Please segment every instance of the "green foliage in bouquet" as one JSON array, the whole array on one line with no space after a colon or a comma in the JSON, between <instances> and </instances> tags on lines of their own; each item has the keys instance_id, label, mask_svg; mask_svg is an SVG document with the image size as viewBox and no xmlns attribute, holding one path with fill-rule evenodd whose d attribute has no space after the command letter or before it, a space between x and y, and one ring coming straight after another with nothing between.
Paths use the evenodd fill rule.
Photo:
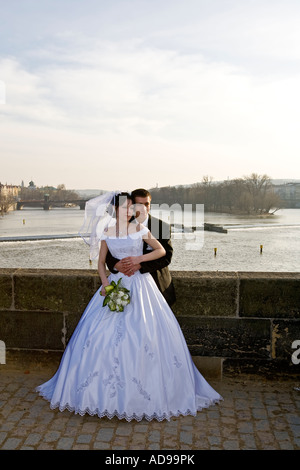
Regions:
<instances>
[{"instance_id":1,"label":"green foliage in bouquet","mask_svg":"<svg viewBox=\"0 0 300 470\"><path fill-rule=\"evenodd\" d=\"M116 284L113 280L110 285L105 287L106 295L103 303L103 307L107 305L111 311L115 311L120 312L124 311L125 306L130 303L130 294L129 296L130 291L121 285L121 277ZM100 291L100 295L102 295L101 293Z\"/></svg>"}]
</instances>

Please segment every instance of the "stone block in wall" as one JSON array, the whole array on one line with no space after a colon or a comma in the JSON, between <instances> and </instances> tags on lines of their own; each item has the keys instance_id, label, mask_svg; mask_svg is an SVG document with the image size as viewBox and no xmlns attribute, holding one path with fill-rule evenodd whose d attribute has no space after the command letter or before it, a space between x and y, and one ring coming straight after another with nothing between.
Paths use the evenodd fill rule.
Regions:
<instances>
[{"instance_id":1,"label":"stone block in wall","mask_svg":"<svg viewBox=\"0 0 300 470\"><path fill-rule=\"evenodd\" d=\"M12 277L13 271L6 271L4 272L0 270L0 310L3 309L8 309L11 307L13 299L13 281Z\"/></svg>"},{"instance_id":2,"label":"stone block in wall","mask_svg":"<svg viewBox=\"0 0 300 470\"><path fill-rule=\"evenodd\" d=\"M94 276L91 272L66 270L61 271L49 270L37 270L33 271L23 271L21 274L15 273L15 308L18 310L31 310L67 312L78 313L83 311L87 305L95 291L95 281Z\"/></svg>"},{"instance_id":3,"label":"stone block in wall","mask_svg":"<svg viewBox=\"0 0 300 470\"><path fill-rule=\"evenodd\" d=\"M279 318L300 318L300 275L296 273L291 274L287 273L244 273L240 275L240 301L239 308L240 316L250 317Z\"/></svg>"},{"instance_id":4,"label":"stone block in wall","mask_svg":"<svg viewBox=\"0 0 300 470\"><path fill-rule=\"evenodd\" d=\"M71 338L72 335L83 313L84 312L81 312L79 313L65 314L65 342L66 346L67 344Z\"/></svg>"},{"instance_id":5,"label":"stone block in wall","mask_svg":"<svg viewBox=\"0 0 300 470\"><path fill-rule=\"evenodd\" d=\"M5 342L6 348L17 348L31 350L40 349L63 350L64 346L64 334L63 330L64 324L62 313L35 312L9 311L0 311L0 339Z\"/></svg>"},{"instance_id":6,"label":"stone block in wall","mask_svg":"<svg viewBox=\"0 0 300 470\"><path fill-rule=\"evenodd\" d=\"M271 324L270 320L262 319L219 318L177 317L192 355L223 357L263 358L265 359L270 357L271 343Z\"/></svg>"},{"instance_id":7,"label":"stone block in wall","mask_svg":"<svg viewBox=\"0 0 300 470\"><path fill-rule=\"evenodd\" d=\"M176 272L173 276L177 300L173 308L174 314L182 316L189 316L193 315L209 317L210 316L236 316L238 299L237 276L235 273L197 272Z\"/></svg>"}]
</instances>

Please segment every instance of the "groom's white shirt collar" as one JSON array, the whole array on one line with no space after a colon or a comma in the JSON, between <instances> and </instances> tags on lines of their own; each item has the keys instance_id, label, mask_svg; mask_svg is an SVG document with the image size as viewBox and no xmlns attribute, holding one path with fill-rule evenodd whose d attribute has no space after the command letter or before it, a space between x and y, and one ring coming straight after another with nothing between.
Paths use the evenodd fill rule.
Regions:
<instances>
[{"instance_id":1,"label":"groom's white shirt collar","mask_svg":"<svg viewBox=\"0 0 300 470\"><path fill-rule=\"evenodd\" d=\"M146 218L142 223L142 225L145 225L143 226L148 227L149 216L148 214Z\"/></svg>"}]
</instances>

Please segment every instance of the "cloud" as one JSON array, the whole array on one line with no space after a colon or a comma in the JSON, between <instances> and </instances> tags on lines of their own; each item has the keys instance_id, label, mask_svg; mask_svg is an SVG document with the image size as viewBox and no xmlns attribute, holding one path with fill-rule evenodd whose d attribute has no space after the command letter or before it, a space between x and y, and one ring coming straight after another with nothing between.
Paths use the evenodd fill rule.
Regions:
<instances>
[{"instance_id":1,"label":"cloud","mask_svg":"<svg viewBox=\"0 0 300 470\"><path fill-rule=\"evenodd\" d=\"M6 89L5 84L1 79L0 82L0 104L5 104L6 98Z\"/></svg>"},{"instance_id":2,"label":"cloud","mask_svg":"<svg viewBox=\"0 0 300 470\"><path fill-rule=\"evenodd\" d=\"M51 91L38 74L26 70L18 60L14 58L0 59L0 66L6 89L6 105L2 108L1 112L8 120L25 121L32 121L37 123L49 125L51 123L53 124L63 118L58 107L53 102L51 98Z\"/></svg>"}]
</instances>

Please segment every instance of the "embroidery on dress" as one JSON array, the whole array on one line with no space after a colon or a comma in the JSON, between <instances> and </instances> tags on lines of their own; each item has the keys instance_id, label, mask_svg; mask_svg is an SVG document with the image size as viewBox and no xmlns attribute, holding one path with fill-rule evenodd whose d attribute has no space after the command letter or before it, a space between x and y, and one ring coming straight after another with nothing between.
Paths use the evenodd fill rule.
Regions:
<instances>
[{"instance_id":1,"label":"embroidery on dress","mask_svg":"<svg viewBox=\"0 0 300 470\"><path fill-rule=\"evenodd\" d=\"M180 368L182 365L182 363L178 360L176 356L174 356L174 365L178 368Z\"/></svg>"},{"instance_id":2,"label":"embroidery on dress","mask_svg":"<svg viewBox=\"0 0 300 470\"><path fill-rule=\"evenodd\" d=\"M139 392L146 400L150 401L151 399L150 395L144 390L140 382L141 381L139 381L134 377L132 380L137 386Z\"/></svg>"},{"instance_id":3,"label":"embroidery on dress","mask_svg":"<svg viewBox=\"0 0 300 470\"><path fill-rule=\"evenodd\" d=\"M153 359L154 355L154 353L149 351L149 346L146 344L144 348L145 351L148 356L152 359Z\"/></svg>"},{"instance_id":4,"label":"embroidery on dress","mask_svg":"<svg viewBox=\"0 0 300 470\"><path fill-rule=\"evenodd\" d=\"M117 323L115 335L115 340L114 345L117 346L118 346L123 337L123 319L120 319L118 323Z\"/></svg>"},{"instance_id":5,"label":"embroidery on dress","mask_svg":"<svg viewBox=\"0 0 300 470\"><path fill-rule=\"evenodd\" d=\"M85 349L89 348L90 345L90 341L89 338L83 348L84 351Z\"/></svg>"},{"instance_id":6,"label":"embroidery on dress","mask_svg":"<svg viewBox=\"0 0 300 470\"><path fill-rule=\"evenodd\" d=\"M77 392L79 392L83 390L85 388L89 386L92 382L94 378L95 377L99 375L99 372L97 371L94 372L89 374L89 375L85 381L78 387Z\"/></svg>"},{"instance_id":7,"label":"embroidery on dress","mask_svg":"<svg viewBox=\"0 0 300 470\"><path fill-rule=\"evenodd\" d=\"M114 361L115 365L113 368L113 373L109 375L108 379L103 379L102 383L103 381L104 386L109 386L110 394L110 398L112 398L116 396L117 390L118 387L122 389L124 388L125 384L125 382L121 380L120 376L118 375L119 361L117 357L114 357Z\"/></svg>"}]
</instances>

